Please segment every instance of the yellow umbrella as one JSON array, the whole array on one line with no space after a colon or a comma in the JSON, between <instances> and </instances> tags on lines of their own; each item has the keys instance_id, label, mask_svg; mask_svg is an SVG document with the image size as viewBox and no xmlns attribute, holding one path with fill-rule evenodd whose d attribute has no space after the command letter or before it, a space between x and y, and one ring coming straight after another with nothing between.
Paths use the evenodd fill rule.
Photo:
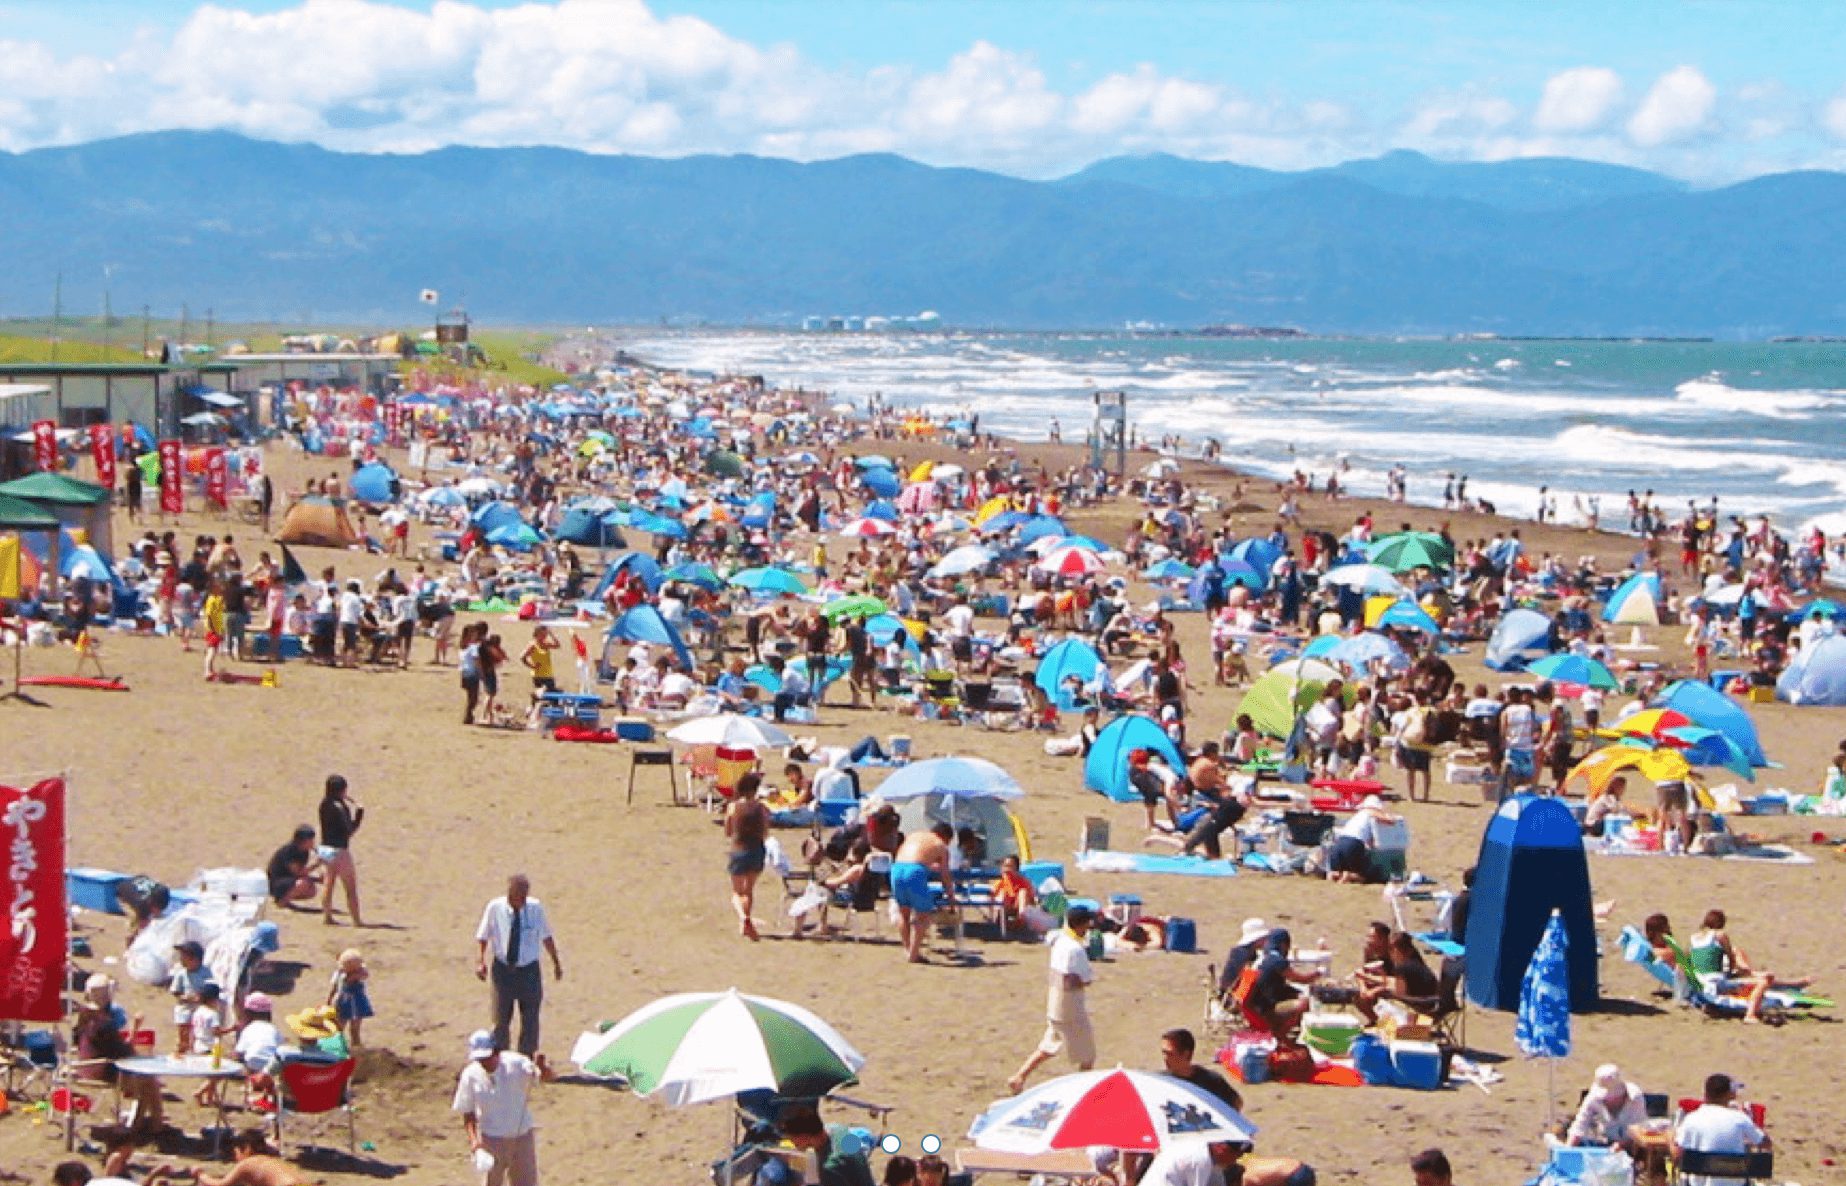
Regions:
<instances>
[{"instance_id":1,"label":"yellow umbrella","mask_svg":"<svg viewBox=\"0 0 1846 1186\"><path fill-rule=\"evenodd\" d=\"M976 526L980 526L1009 509L1009 503L1007 497L1002 494L991 498L982 504L973 517L973 521Z\"/></svg>"},{"instance_id":2,"label":"yellow umbrella","mask_svg":"<svg viewBox=\"0 0 1846 1186\"><path fill-rule=\"evenodd\" d=\"M1656 737L1663 729L1692 725L1693 721L1682 713L1671 708L1652 708L1642 710L1613 723L1602 731L1610 736Z\"/></svg>"},{"instance_id":3,"label":"yellow umbrella","mask_svg":"<svg viewBox=\"0 0 1846 1186\"><path fill-rule=\"evenodd\" d=\"M908 482L920 482L928 479L932 473L934 465L933 461L925 460L916 466L909 475Z\"/></svg>"},{"instance_id":4,"label":"yellow umbrella","mask_svg":"<svg viewBox=\"0 0 1846 1186\"><path fill-rule=\"evenodd\" d=\"M1614 777L1624 770L1635 769L1643 776L1654 782L1688 779L1692 771L1682 754L1670 749L1651 749L1628 745L1615 745L1593 752L1580 762L1566 777L1566 784L1580 777L1587 781L1592 798L1603 794Z\"/></svg>"}]
</instances>

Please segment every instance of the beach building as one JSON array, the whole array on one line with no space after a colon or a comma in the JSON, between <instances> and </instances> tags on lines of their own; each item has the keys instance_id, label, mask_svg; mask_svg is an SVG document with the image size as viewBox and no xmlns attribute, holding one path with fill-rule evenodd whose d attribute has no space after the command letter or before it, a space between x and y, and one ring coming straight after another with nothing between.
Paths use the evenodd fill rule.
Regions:
<instances>
[{"instance_id":1,"label":"beach building","mask_svg":"<svg viewBox=\"0 0 1846 1186\"><path fill-rule=\"evenodd\" d=\"M0 436L9 439L38 420L51 419L62 429L79 429L95 423L137 423L158 436L179 436L181 419L199 411L228 406L223 391L233 368L222 360L173 365L156 362L85 363L48 361L0 364ZM13 466L12 449L0 465ZM220 395L220 401L204 398L209 394Z\"/></svg>"}]
</instances>

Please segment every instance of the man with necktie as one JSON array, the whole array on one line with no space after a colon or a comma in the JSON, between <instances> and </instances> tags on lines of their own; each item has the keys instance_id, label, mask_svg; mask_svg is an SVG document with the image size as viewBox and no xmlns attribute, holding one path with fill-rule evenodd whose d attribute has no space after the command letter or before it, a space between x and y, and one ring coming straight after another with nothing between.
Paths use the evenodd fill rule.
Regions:
<instances>
[{"instance_id":1,"label":"man with necktie","mask_svg":"<svg viewBox=\"0 0 1846 1186\"><path fill-rule=\"evenodd\" d=\"M520 1017L517 1051L529 1057L537 1052L540 1036L540 1008L543 996L540 948L550 956L556 979L562 977L561 961L542 903L530 897L530 881L523 873L510 877L506 895L488 902L477 930L477 977L491 982L493 998L493 1039L497 1048L507 1048L512 1015L516 1006Z\"/></svg>"}]
</instances>

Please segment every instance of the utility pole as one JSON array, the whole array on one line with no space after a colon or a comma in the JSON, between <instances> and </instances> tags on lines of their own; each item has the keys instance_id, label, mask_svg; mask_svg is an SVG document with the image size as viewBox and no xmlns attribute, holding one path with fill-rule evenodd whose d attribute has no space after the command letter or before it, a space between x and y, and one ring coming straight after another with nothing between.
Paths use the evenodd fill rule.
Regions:
<instances>
[{"instance_id":1,"label":"utility pole","mask_svg":"<svg viewBox=\"0 0 1846 1186\"><path fill-rule=\"evenodd\" d=\"M51 342L51 360L55 363L58 359L61 329L61 287L62 277L59 271L54 282L54 303Z\"/></svg>"},{"instance_id":2,"label":"utility pole","mask_svg":"<svg viewBox=\"0 0 1846 1186\"><path fill-rule=\"evenodd\" d=\"M106 349L111 348L113 344L113 334L110 287L112 265L105 265L103 269L105 282L103 297L103 325Z\"/></svg>"},{"instance_id":3,"label":"utility pole","mask_svg":"<svg viewBox=\"0 0 1846 1186\"><path fill-rule=\"evenodd\" d=\"M147 357L151 349L151 311L149 305L144 304L143 309L143 358Z\"/></svg>"},{"instance_id":4,"label":"utility pole","mask_svg":"<svg viewBox=\"0 0 1846 1186\"><path fill-rule=\"evenodd\" d=\"M183 357L189 330L189 306L182 302L182 307L178 338L178 346Z\"/></svg>"},{"instance_id":5,"label":"utility pole","mask_svg":"<svg viewBox=\"0 0 1846 1186\"><path fill-rule=\"evenodd\" d=\"M211 348L215 348L215 334L214 330L215 324L214 310L208 306L207 315L206 345Z\"/></svg>"}]
</instances>

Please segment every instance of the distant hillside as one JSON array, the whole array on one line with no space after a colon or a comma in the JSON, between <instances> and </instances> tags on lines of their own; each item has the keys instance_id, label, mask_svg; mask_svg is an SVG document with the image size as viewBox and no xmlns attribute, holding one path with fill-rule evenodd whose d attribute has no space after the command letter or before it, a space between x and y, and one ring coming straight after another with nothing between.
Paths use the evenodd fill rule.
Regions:
<instances>
[{"instance_id":1,"label":"distant hillside","mask_svg":"<svg viewBox=\"0 0 1846 1186\"><path fill-rule=\"evenodd\" d=\"M1284 324L1337 332L1765 335L1846 332L1846 306L1837 279L1846 269L1846 175L1791 173L1706 192L1642 171L1566 159L1451 165L1408 152L1297 174L1165 157L1115 158L1058 181L1038 182L875 155L808 164L744 156L653 159L548 149L446 149L419 156L351 155L214 133L161 133L0 157L0 213L8 250L3 315L44 312L60 272L66 308L96 308L105 264L112 269L115 308L213 308L220 320L327 319L397 323L419 314L416 291L434 287L481 318L503 322L650 321L663 317L787 324L806 314L940 311L948 325L1109 326L1124 322Z\"/></svg>"}]
</instances>

